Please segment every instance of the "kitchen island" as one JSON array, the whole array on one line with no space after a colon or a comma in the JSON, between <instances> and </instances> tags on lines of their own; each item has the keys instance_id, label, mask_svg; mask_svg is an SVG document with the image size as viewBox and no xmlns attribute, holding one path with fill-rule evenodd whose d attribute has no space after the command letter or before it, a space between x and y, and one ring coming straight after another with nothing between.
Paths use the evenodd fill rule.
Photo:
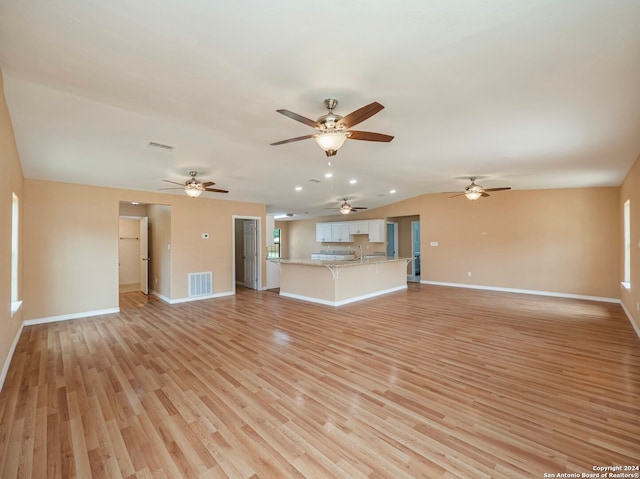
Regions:
<instances>
[{"instance_id":1,"label":"kitchen island","mask_svg":"<svg viewBox=\"0 0 640 479\"><path fill-rule=\"evenodd\" d=\"M298 260L280 260L280 295L288 297L333 306L338 306L407 288L407 264L412 258L399 258L374 256L367 258L346 261Z\"/></svg>"}]
</instances>

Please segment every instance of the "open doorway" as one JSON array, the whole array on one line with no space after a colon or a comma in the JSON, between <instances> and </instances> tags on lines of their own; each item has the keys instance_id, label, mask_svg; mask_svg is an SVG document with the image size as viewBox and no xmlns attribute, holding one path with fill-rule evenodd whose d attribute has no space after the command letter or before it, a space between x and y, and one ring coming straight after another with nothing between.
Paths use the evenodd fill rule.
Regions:
<instances>
[{"instance_id":1,"label":"open doorway","mask_svg":"<svg viewBox=\"0 0 640 479\"><path fill-rule=\"evenodd\" d=\"M146 303L150 295L156 296L166 301L170 301L171 295L171 240L170 217L171 207L167 205L143 204L135 202L121 202L119 206L119 237L118 266L119 304L121 309L131 306L140 306Z\"/></svg>"},{"instance_id":2,"label":"open doorway","mask_svg":"<svg viewBox=\"0 0 640 479\"><path fill-rule=\"evenodd\" d=\"M411 282L420 282L422 267L420 253L420 215L411 215L409 216L391 217L387 218L387 225L391 224L395 224L395 240L397 253L399 257L412 258L407 267L407 280ZM389 239L389 230L386 235Z\"/></svg>"},{"instance_id":3,"label":"open doorway","mask_svg":"<svg viewBox=\"0 0 640 479\"><path fill-rule=\"evenodd\" d=\"M233 223L234 245L234 263L235 284L256 290L261 290L261 253L260 246L261 242L260 237L261 228L260 218L254 217L239 217L233 216Z\"/></svg>"}]
</instances>

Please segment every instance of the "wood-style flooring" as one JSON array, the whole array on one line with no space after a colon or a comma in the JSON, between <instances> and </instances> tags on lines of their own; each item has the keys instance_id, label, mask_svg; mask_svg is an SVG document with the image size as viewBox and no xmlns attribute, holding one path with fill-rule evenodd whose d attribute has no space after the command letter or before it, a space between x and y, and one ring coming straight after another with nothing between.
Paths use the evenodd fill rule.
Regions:
<instances>
[{"instance_id":1,"label":"wood-style flooring","mask_svg":"<svg viewBox=\"0 0 640 479\"><path fill-rule=\"evenodd\" d=\"M24 327L0 397L0 478L82 478L396 478L542 478L561 473L594 473L594 466L640 466L640 341L619 305L585 301L410 284L408 290L336 308L281 298L275 293L239 289L236 296L171 305L135 292L123 295L119 314Z\"/></svg>"}]
</instances>

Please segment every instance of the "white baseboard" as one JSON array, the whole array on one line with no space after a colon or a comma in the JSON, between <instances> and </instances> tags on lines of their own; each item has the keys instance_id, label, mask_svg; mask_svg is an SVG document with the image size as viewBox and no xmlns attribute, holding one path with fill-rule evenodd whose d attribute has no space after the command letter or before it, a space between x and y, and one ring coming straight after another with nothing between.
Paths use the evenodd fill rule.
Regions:
<instances>
[{"instance_id":1,"label":"white baseboard","mask_svg":"<svg viewBox=\"0 0 640 479\"><path fill-rule=\"evenodd\" d=\"M1 392L8 372L8 370L11 362L20 337L24 326L24 322L22 322L19 327L14 338L5 361L1 372L0 373L0 390Z\"/></svg>"},{"instance_id":2,"label":"white baseboard","mask_svg":"<svg viewBox=\"0 0 640 479\"><path fill-rule=\"evenodd\" d=\"M331 306L339 306L382 295L402 290L407 289L406 285L396 287L392 288L347 299L339 301L333 301L289 293L280 291L280 296L321 304Z\"/></svg>"},{"instance_id":3,"label":"white baseboard","mask_svg":"<svg viewBox=\"0 0 640 479\"><path fill-rule=\"evenodd\" d=\"M120 311L119 307L117 308L112 308L100 310L89 311L55 316L39 318L34 319L26 320L22 323L26 326L50 323L55 322L103 315L119 313Z\"/></svg>"},{"instance_id":4,"label":"white baseboard","mask_svg":"<svg viewBox=\"0 0 640 479\"><path fill-rule=\"evenodd\" d=\"M488 286L467 284L429 281L424 280L420 282L423 284L454 287L494 291L516 293L535 295L556 297L604 302L615 303L620 303L620 299L603 297L583 295L572 294L544 291L508 288Z\"/></svg>"},{"instance_id":5,"label":"white baseboard","mask_svg":"<svg viewBox=\"0 0 640 479\"><path fill-rule=\"evenodd\" d=\"M631 314L627 308L625 306L623 302L620 302L621 305L630 322L632 326L639 338L640 338L640 328L636 322L634 320Z\"/></svg>"},{"instance_id":6,"label":"white baseboard","mask_svg":"<svg viewBox=\"0 0 640 479\"><path fill-rule=\"evenodd\" d=\"M232 291L228 292L217 293L210 295L172 299L158 293L154 291L151 291L151 295L152 294L168 304L175 304L194 301L209 299L217 298L227 296L232 296L236 293Z\"/></svg>"}]
</instances>

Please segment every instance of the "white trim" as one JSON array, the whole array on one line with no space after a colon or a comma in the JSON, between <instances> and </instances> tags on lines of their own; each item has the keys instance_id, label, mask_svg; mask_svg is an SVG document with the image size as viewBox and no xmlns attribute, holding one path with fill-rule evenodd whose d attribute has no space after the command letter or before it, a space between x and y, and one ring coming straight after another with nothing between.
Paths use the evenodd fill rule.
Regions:
<instances>
[{"instance_id":1,"label":"white trim","mask_svg":"<svg viewBox=\"0 0 640 479\"><path fill-rule=\"evenodd\" d=\"M263 262L262 253L262 217L258 216L254 216L232 215L231 219L232 221L232 271L232 285L233 289L232 294L236 294L236 270L235 266L236 260L236 253L235 242L236 232L235 223L237 219L246 220L256 220L256 256L257 280L256 291L261 291L263 286L262 281Z\"/></svg>"},{"instance_id":2,"label":"white trim","mask_svg":"<svg viewBox=\"0 0 640 479\"><path fill-rule=\"evenodd\" d=\"M20 310L23 303L24 302L20 300L18 301L12 301L11 304L11 317L12 319L19 310Z\"/></svg>"},{"instance_id":3,"label":"white trim","mask_svg":"<svg viewBox=\"0 0 640 479\"><path fill-rule=\"evenodd\" d=\"M636 322L634 320L632 316L625 306L623 302L621 301L620 303L622 307L623 310L627 316L632 326L639 338L640 338L640 328Z\"/></svg>"},{"instance_id":4,"label":"white trim","mask_svg":"<svg viewBox=\"0 0 640 479\"><path fill-rule=\"evenodd\" d=\"M211 295L192 297L186 297L182 298L174 299L169 298L154 291L150 293L169 304L176 304L188 302L201 300L218 298L220 297L231 296L236 293L232 291L229 292L215 293Z\"/></svg>"},{"instance_id":5,"label":"white trim","mask_svg":"<svg viewBox=\"0 0 640 479\"><path fill-rule=\"evenodd\" d=\"M402 290L407 289L407 284L400 286L355 297L339 301L332 301L290 293L280 292L280 296L296 299L331 306L339 306L362 300L371 298L385 294Z\"/></svg>"},{"instance_id":6,"label":"white trim","mask_svg":"<svg viewBox=\"0 0 640 479\"><path fill-rule=\"evenodd\" d=\"M32 319L23 321L23 324L27 326L33 325L44 324L54 322L83 318L111 314L119 313L121 308L117 307L118 308L112 308L100 310L81 312L55 316Z\"/></svg>"},{"instance_id":7,"label":"white trim","mask_svg":"<svg viewBox=\"0 0 640 479\"><path fill-rule=\"evenodd\" d=\"M628 291L632 290L631 289L631 283L629 282L623 282L625 281L621 282L621 286L622 286Z\"/></svg>"},{"instance_id":8,"label":"white trim","mask_svg":"<svg viewBox=\"0 0 640 479\"><path fill-rule=\"evenodd\" d=\"M445 286L475 289L494 291L526 294L535 295L556 297L587 300L614 303L620 303L620 300L616 298L612 298L584 295L563 293L544 291L509 288L488 286L467 284L458 283L440 282L422 280L420 283L425 284L441 286Z\"/></svg>"},{"instance_id":9,"label":"white trim","mask_svg":"<svg viewBox=\"0 0 640 479\"><path fill-rule=\"evenodd\" d=\"M0 373L0 392L2 390L13 356L23 329L24 323L21 323L17 331L10 348L6 359L1 372Z\"/></svg>"}]
</instances>

